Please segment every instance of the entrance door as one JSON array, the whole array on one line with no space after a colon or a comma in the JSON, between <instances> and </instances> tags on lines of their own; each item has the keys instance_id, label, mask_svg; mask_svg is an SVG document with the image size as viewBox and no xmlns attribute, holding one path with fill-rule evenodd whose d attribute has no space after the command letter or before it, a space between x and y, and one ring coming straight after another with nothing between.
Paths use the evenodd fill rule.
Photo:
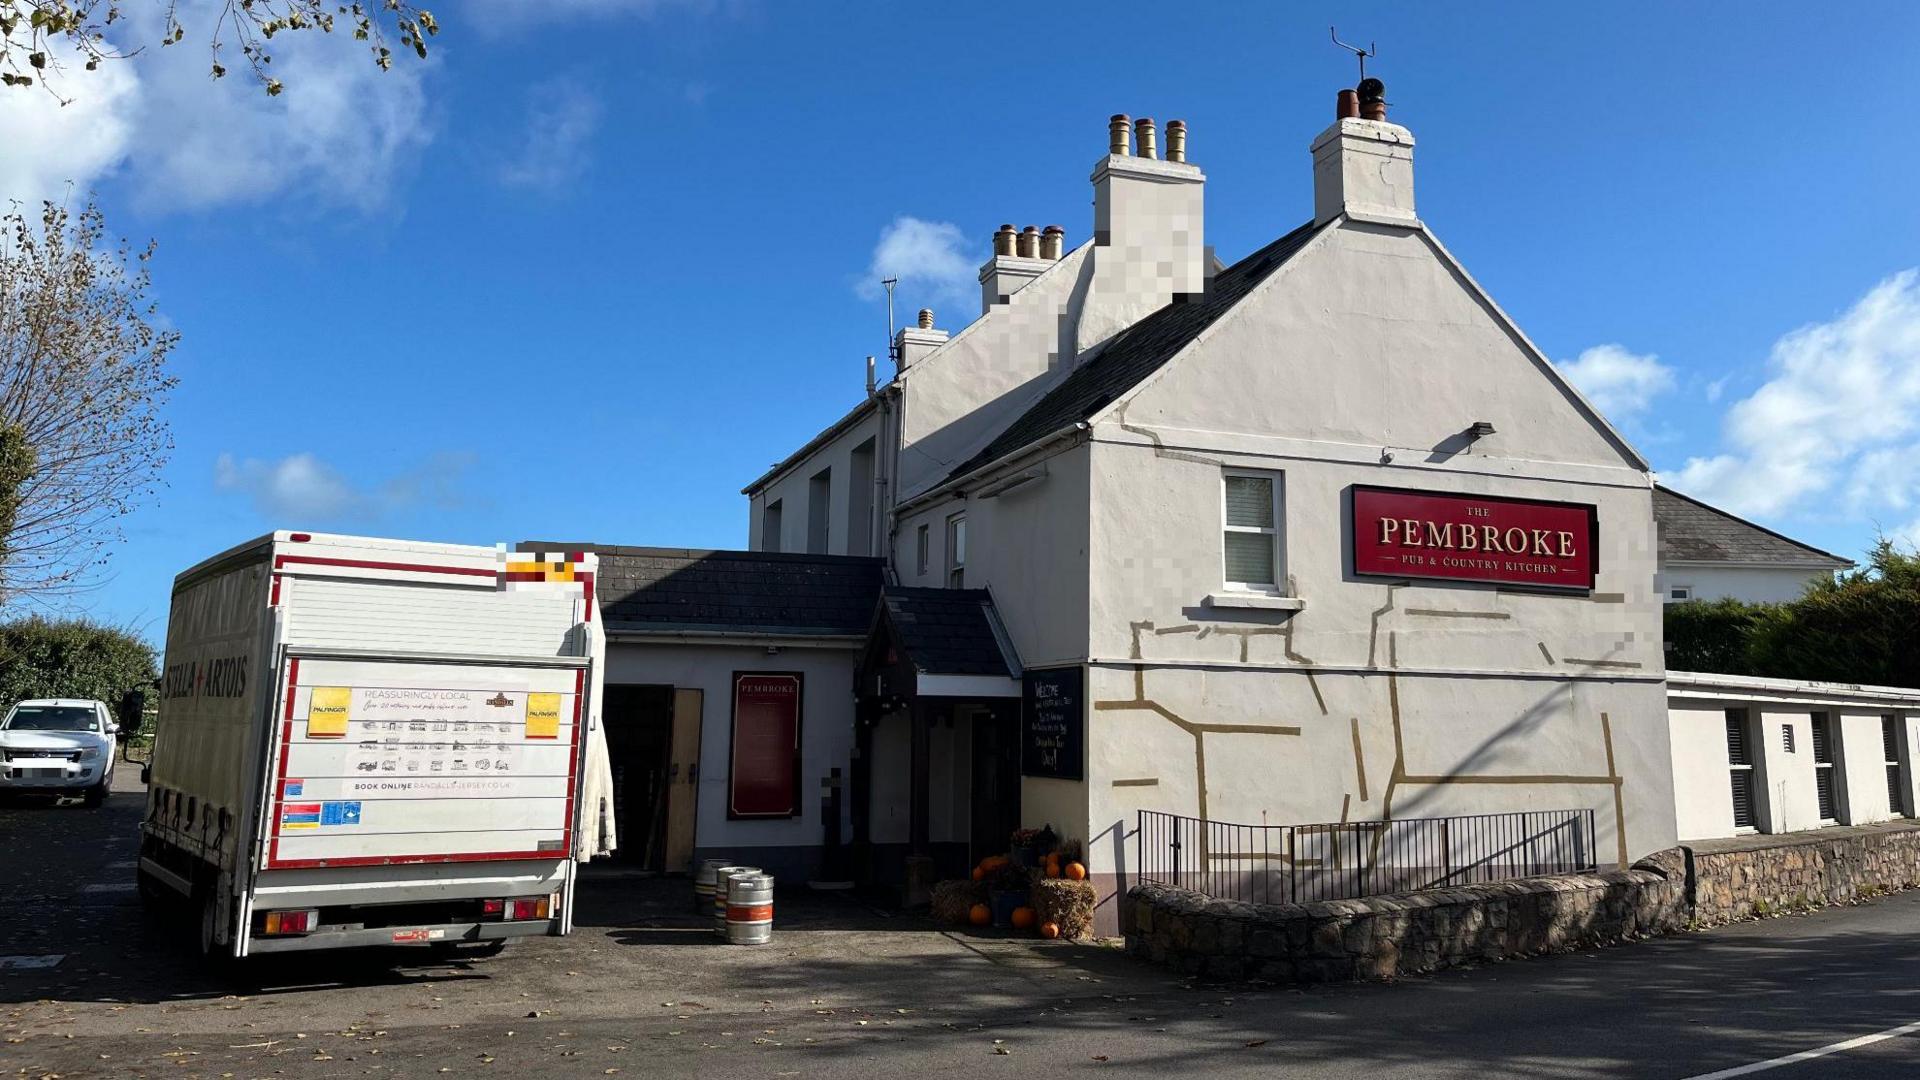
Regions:
<instances>
[{"instance_id":1,"label":"entrance door","mask_svg":"<svg viewBox=\"0 0 1920 1080\"><path fill-rule=\"evenodd\" d=\"M671 731L667 780L668 787L666 831L662 869L670 874L689 871L694 848L697 805L699 760L702 726L703 691L696 688L677 688L673 691Z\"/></svg>"},{"instance_id":2,"label":"entrance door","mask_svg":"<svg viewBox=\"0 0 1920 1080\"><path fill-rule=\"evenodd\" d=\"M1017 713L1012 707L997 707L976 711L972 718L972 761L970 855L974 865L989 855L1006 853L1012 832L1020 825L1019 735Z\"/></svg>"},{"instance_id":3,"label":"entrance door","mask_svg":"<svg viewBox=\"0 0 1920 1080\"><path fill-rule=\"evenodd\" d=\"M657 871L663 867L670 788L671 739L673 724L673 688L667 686L608 684L603 712L614 790L614 805L619 841L614 860L628 866Z\"/></svg>"}]
</instances>

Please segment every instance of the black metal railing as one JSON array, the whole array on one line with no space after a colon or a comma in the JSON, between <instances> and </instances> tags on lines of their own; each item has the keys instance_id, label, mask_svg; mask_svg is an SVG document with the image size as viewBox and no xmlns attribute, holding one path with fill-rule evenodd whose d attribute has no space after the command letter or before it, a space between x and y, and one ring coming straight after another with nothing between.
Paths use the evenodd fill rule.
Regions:
<instances>
[{"instance_id":1,"label":"black metal railing","mask_svg":"<svg viewBox=\"0 0 1920 1080\"><path fill-rule=\"evenodd\" d=\"M1568 809L1420 819L1301 825L1240 825L1145 810L1138 811L1136 880L1170 885L1221 898L1263 903L1294 903L1351 898L1546 875L1594 871L1595 819L1592 809Z\"/></svg>"}]
</instances>

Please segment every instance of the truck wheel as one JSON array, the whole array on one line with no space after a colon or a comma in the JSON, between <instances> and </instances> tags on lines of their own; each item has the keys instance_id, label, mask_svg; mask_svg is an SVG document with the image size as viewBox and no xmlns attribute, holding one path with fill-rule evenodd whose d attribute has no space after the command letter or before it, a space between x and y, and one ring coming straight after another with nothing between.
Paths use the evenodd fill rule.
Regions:
<instances>
[{"instance_id":1,"label":"truck wheel","mask_svg":"<svg viewBox=\"0 0 1920 1080\"><path fill-rule=\"evenodd\" d=\"M202 958L217 964L228 956L227 950L218 942L218 933L221 916L218 896L212 889L202 890L199 900L199 923L198 950Z\"/></svg>"}]
</instances>

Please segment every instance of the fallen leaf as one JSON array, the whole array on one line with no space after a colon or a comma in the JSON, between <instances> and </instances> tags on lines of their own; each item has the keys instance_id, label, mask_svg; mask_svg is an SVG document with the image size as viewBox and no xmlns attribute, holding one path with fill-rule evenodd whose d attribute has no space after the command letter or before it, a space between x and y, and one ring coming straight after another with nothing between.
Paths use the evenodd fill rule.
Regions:
<instances>
[{"instance_id":1,"label":"fallen leaf","mask_svg":"<svg viewBox=\"0 0 1920 1080\"><path fill-rule=\"evenodd\" d=\"M1246 1048L1252 1048L1261 1046L1266 1044L1270 1040L1264 1039L1260 1039L1247 1042L1244 1044Z\"/></svg>"}]
</instances>

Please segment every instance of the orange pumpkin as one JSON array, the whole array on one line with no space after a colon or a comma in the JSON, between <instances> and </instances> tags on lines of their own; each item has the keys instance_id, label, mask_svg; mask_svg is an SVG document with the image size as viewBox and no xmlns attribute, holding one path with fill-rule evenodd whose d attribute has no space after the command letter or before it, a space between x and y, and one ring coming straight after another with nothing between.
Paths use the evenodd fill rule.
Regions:
<instances>
[{"instance_id":1,"label":"orange pumpkin","mask_svg":"<svg viewBox=\"0 0 1920 1080\"><path fill-rule=\"evenodd\" d=\"M976 867L972 872L972 880L977 882L984 880L987 870L983 867Z\"/></svg>"},{"instance_id":2,"label":"orange pumpkin","mask_svg":"<svg viewBox=\"0 0 1920 1080\"><path fill-rule=\"evenodd\" d=\"M1077 881L1086 879L1087 875L1087 871L1084 865L1078 862L1074 862L1068 864L1065 868L1065 876L1069 879Z\"/></svg>"},{"instance_id":3,"label":"orange pumpkin","mask_svg":"<svg viewBox=\"0 0 1920 1080\"><path fill-rule=\"evenodd\" d=\"M1012 926L1017 929L1028 929L1034 927L1036 920L1036 912L1032 907L1022 906L1014 909L1011 916Z\"/></svg>"},{"instance_id":4,"label":"orange pumpkin","mask_svg":"<svg viewBox=\"0 0 1920 1080\"><path fill-rule=\"evenodd\" d=\"M1050 861L1046 864L1045 873L1045 877L1049 879L1056 879L1062 877L1062 872L1059 862Z\"/></svg>"},{"instance_id":5,"label":"orange pumpkin","mask_svg":"<svg viewBox=\"0 0 1920 1080\"><path fill-rule=\"evenodd\" d=\"M1061 931L1058 923L1054 921L1048 921L1040 925L1039 932L1042 937L1048 939L1055 939L1059 937Z\"/></svg>"},{"instance_id":6,"label":"orange pumpkin","mask_svg":"<svg viewBox=\"0 0 1920 1080\"><path fill-rule=\"evenodd\" d=\"M990 907L985 904L974 904L969 911L969 921L976 926L985 926L991 924L992 916Z\"/></svg>"}]
</instances>

